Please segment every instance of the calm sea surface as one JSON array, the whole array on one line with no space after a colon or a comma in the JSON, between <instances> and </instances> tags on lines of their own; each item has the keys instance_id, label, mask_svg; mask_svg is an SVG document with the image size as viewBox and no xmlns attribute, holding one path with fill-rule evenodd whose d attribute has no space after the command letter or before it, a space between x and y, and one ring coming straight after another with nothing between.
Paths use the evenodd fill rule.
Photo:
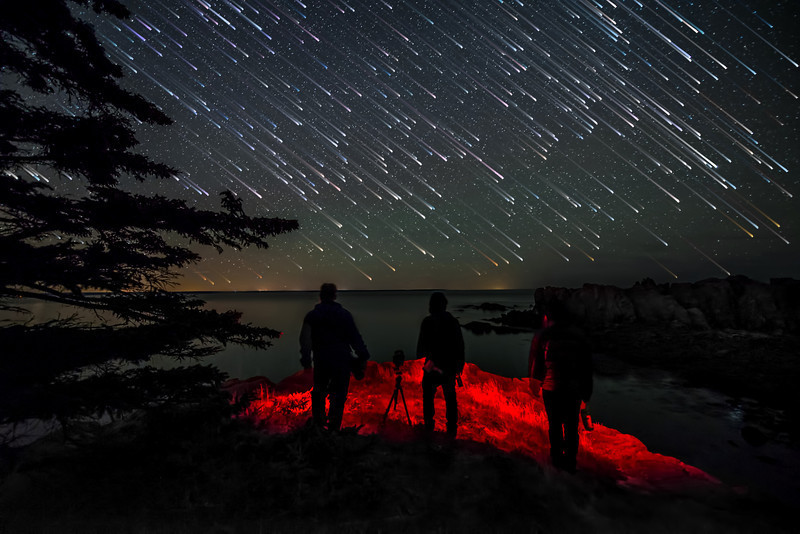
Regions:
<instances>
[{"instance_id":1,"label":"calm sea surface","mask_svg":"<svg viewBox=\"0 0 800 534\"><path fill-rule=\"evenodd\" d=\"M284 293L212 293L199 295L214 309L235 309L244 313L243 321L272 328L284 333L268 351L255 351L233 347L209 360L234 377L245 378L260 375L276 382L300 369L299 337L304 315L318 303L318 292L288 292ZM403 350L407 358L414 358L420 322L426 316L430 291L373 291L367 292L340 292L337 301L352 313L373 360L381 362L390 361L395 350ZM467 361L477 364L484 370L505 376L520 377L525 375L531 336L476 336L464 330ZM464 324L473 320L480 320L499 316L503 312L484 312L463 307L488 302L523 308L533 305L533 290L508 292L448 292L448 309Z\"/></svg>"},{"instance_id":2,"label":"calm sea surface","mask_svg":"<svg viewBox=\"0 0 800 534\"><path fill-rule=\"evenodd\" d=\"M652 451L676 457L707 472L731 485L740 485L791 503L800 503L800 450L773 440L759 447L748 445L741 436L748 404L705 389L684 387L678 380L666 373L652 372L643 375L633 372L611 376L596 375L591 409L596 422L636 436ZM262 375L276 382L300 370L298 339L304 315L319 301L317 292L264 292L260 293L206 293L198 295L212 308L220 310L233 309L243 312L243 321L281 331L283 335L266 352L231 346L207 360L237 379ZM414 357L419 326L427 311L430 291L374 291L370 292L340 292L338 301L352 313L373 359L380 362L390 360L395 350L402 349L409 359ZM509 377L525 377L531 334L476 335L464 330L467 361L486 371ZM519 291L449 291L449 310L464 324L474 320L484 320L499 316L501 312L486 312L468 307L488 303L502 304L510 308L525 309L533 304L533 290ZM35 303L30 307L39 320L59 314L51 305ZM606 355L596 354L595 361L599 362Z\"/></svg>"}]
</instances>

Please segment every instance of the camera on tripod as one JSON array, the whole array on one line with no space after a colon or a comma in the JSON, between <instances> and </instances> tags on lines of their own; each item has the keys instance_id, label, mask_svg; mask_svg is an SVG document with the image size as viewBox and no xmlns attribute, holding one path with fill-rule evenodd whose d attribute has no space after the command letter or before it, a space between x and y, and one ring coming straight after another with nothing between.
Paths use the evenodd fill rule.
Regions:
<instances>
[{"instance_id":1,"label":"camera on tripod","mask_svg":"<svg viewBox=\"0 0 800 534\"><path fill-rule=\"evenodd\" d=\"M401 368L404 363L405 359L404 352L401 350L395 350L392 360L395 368L395 373L399 373Z\"/></svg>"},{"instance_id":2,"label":"camera on tripod","mask_svg":"<svg viewBox=\"0 0 800 534\"><path fill-rule=\"evenodd\" d=\"M402 350L396 350L393 355L392 359L394 366L396 378L394 391L385 412L381 425L385 424L390 410L393 405L397 409L398 400L402 401L408 423L411 427L411 421L402 386L402 369L405 359L404 354Z\"/></svg>"}]
</instances>

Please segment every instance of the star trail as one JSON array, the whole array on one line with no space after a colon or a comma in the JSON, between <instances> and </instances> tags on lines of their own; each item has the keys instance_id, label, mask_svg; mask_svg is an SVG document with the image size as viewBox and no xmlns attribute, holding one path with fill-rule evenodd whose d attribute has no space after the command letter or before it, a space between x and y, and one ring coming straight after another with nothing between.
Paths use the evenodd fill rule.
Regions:
<instances>
[{"instance_id":1,"label":"star trail","mask_svg":"<svg viewBox=\"0 0 800 534\"><path fill-rule=\"evenodd\" d=\"M345 288L505 288L597 282L629 284L646 276L667 282L742 273L757 278L800 275L797 241L798 137L798 6L796 2L703 2L615 0L510 1L234 0L130 1L131 19L91 18L111 59L125 69L124 83L161 107L176 123L168 128L139 129L143 152L183 170L170 182L150 183L149 190L214 206L217 191L230 189L243 198L249 214L299 219L301 231L273 239L269 250L210 255L184 278L186 289L310 289L330 280Z\"/></svg>"}]
</instances>

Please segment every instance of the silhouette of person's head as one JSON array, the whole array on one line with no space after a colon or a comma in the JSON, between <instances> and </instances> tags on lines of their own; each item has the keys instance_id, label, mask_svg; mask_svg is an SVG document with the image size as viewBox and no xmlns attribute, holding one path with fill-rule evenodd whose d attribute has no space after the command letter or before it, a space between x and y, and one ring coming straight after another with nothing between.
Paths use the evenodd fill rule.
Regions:
<instances>
[{"instance_id":1,"label":"silhouette of person's head","mask_svg":"<svg viewBox=\"0 0 800 534\"><path fill-rule=\"evenodd\" d=\"M337 288L335 284L331 283L323 283L321 286L319 295L322 302L331 302L337 299Z\"/></svg>"},{"instance_id":2,"label":"silhouette of person's head","mask_svg":"<svg viewBox=\"0 0 800 534\"><path fill-rule=\"evenodd\" d=\"M432 313L444 312L446 309L448 301L443 292L435 292L431 294L429 305L429 312Z\"/></svg>"}]
</instances>

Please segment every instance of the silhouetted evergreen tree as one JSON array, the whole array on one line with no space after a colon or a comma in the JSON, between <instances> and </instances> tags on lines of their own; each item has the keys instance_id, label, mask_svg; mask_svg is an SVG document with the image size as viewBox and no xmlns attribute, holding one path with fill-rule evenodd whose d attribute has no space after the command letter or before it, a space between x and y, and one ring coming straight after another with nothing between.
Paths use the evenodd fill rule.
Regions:
<instances>
[{"instance_id":1,"label":"silhouetted evergreen tree","mask_svg":"<svg viewBox=\"0 0 800 534\"><path fill-rule=\"evenodd\" d=\"M240 323L240 313L205 310L201 300L166 291L176 281L178 269L201 259L189 246L196 244L217 248L267 247L266 238L298 228L297 221L250 217L244 214L240 200L228 191L222 194L222 211L204 211L175 199L134 194L119 187L120 179L150 180L169 177L177 171L135 152L134 121L165 126L172 121L148 101L123 89L117 82L122 70L107 58L90 25L74 15L72 9L89 7L104 15L128 17L127 9L115 0L31 0L17 2L1 1L0 10L0 311L6 318L0 325L0 425L32 419L56 419L64 423L77 419L191 402L218 395L223 373L193 360L213 353L228 342L265 349L278 334L275 330ZM38 300L65 306L62 317L44 322L25 309ZM155 367L151 360L157 354L192 364L170 369ZM7 320L15 310L23 320Z\"/></svg>"}]
</instances>

